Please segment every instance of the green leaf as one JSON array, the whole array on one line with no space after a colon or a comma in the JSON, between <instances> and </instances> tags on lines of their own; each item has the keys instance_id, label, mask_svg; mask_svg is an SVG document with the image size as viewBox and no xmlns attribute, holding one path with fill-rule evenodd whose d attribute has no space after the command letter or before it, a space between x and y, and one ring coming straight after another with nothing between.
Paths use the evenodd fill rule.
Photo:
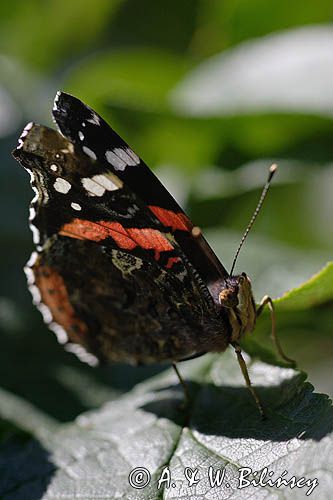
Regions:
<instances>
[{"instance_id":1,"label":"green leaf","mask_svg":"<svg viewBox=\"0 0 333 500\"><path fill-rule=\"evenodd\" d=\"M150 111L160 111L167 108L167 96L169 91L182 79L191 66L185 58L160 49L144 48L133 49L108 51L88 59L77 68L73 70L67 79L66 86L74 95L81 96L90 101L91 105L103 102L109 105L115 105Z\"/></svg>"},{"instance_id":2,"label":"green leaf","mask_svg":"<svg viewBox=\"0 0 333 500\"><path fill-rule=\"evenodd\" d=\"M333 262L328 262L325 267L306 282L300 286L287 292L281 297L275 300L275 303L279 310L304 310L333 300Z\"/></svg>"},{"instance_id":3,"label":"green leaf","mask_svg":"<svg viewBox=\"0 0 333 500\"><path fill-rule=\"evenodd\" d=\"M266 421L262 421L247 389L233 353L229 351L223 355L211 355L179 365L189 383L193 400L187 410L181 409L182 393L173 373L168 372L140 385L130 393L103 406L100 410L83 414L72 423L55 426L36 413L33 408L26 407L24 416L21 401L12 401L10 414L15 423L34 433L36 439L29 444L15 445L15 450L20 456L20 468L13 471L10 446L0 447L0 494L2 498L31 498L31 491L38 492L39 498L48 499L63 496L98 498L156 499L161 498L210 498L214 493L219 499L231 494L236 499L260 494L260 498L270 498L279 491L286 498L295 498L295 491L287 487L275 488L270 486L260 487L248 486L244 491L237 489L241 467L250 467L253 472L267 467L275 479L287 470L287 477L304 477L310 481L318 478L319 484L315 490L321 499L330 492L328 471L332 469L332 416L332 405L326 396L314 393L311 385L304 382L304 375L291 369L270 366L260 362L250 364L251 376L270 415ZM129 483L129 474L135 467L144 467L151 473L151 480L145 489L134 489ZM208 470L211 465L216 470L225 468L226 477L221 486L211 489L208 479ZM170 468L171 480L170 488L157 490L157 482L166 465ZM189 486L184 473L185 466L197 470L198 484ZM1 402L6 403L6 395L0 393ZM304 495L310 485L297 492ZM40 424L33 427L33 419Z\"/></svg>"},{"instance_id":4,"label":"green leaf","mask_svg":"<svg viewBox=\"0 0 333 500\"><path fill-rule=\"evenodd\" d=\"M315 365L325 361L327 357L327 349L330 349L331 327L331 308L326 306L333 301L333 262L328 262L324 268L302 284L292 289L273 301L276 309L277 330L279 339L283 346L286 353L304 366L311 372ZM259 320L254 334L243 337L241 344L243 349L252 356L270 363L279 365L283 362L278 356L273 344L268 337L271 330L271 320L267 307L263 315ZM307 359L307 353L311 353L312 363L308 364ZM316 353L314 361L312 355Z\"/></svg>"},{"instance_id":5,"label":"green leaf","mask_svg":"<svg viewBox=\"0 0 333 500\"><path fill-rule=\"evenodd\" d=\"M89 0L73 0L69 3L65 0L52 0L45 2L34 0L28 3L16 0L12 6L10 15L2 18L2 28L0 36L1 45L8 55L17 57L20 61L33 68L48 70L60 63L64 64L64 58L70 59L82 52L84 48L91 50L91 46L96 44L107 29L108 25L122 0L96 0L93 7Z\"/></svg>"},{"instance_id":6,"label":"green leaf","mask_svg":"<svg viewBox=\"0 0 333 500\"><path fill-rule=\"evenodd\" d=\"M245 0L226 0L222 2L218 0L212 0L208 2L202 2L202 26L196 37L194 47L197 53L206 55L236 44L244 40L264 35L294 26L311 24L330 23L332 19L332 13L330 0L319 0L315 3L295 0L291 3L287 0L268 2L264 0L253 0L249 2Z\"/></svg>"}]
</instances>

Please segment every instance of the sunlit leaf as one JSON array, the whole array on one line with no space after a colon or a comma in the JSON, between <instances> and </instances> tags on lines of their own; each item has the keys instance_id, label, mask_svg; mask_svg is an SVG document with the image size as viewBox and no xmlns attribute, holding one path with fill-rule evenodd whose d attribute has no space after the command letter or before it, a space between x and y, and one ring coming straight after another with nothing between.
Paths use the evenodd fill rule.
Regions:
<instances>
[{"instance_id":1,"label":"sunlit leaf","mask_svg":"<svg viewBox=\"0 0 333 500\"><path fill-rule=\"evenodd\" d=\"M329 301L333 301L333 262L330 262L320 271L309 280L297 288L287 292L280 298L275 301L276 304L280 310L302 310L322 304Z\"/></svg>"},{"instance_id":2,"label":"sunlit leaf","mask_svg":"<svg viewBox=\"0 0 333 500\"><path fill-rule=\"evenodd\" d=\"M185 79L172 94L172 100L176 109L181 109L188 114L203 116L214 116L230 114L242 114L253 112L272 110L288 112L296 112L313 113L333 117L333 101L331 89L333 85L333 30L331 25L303 27L250 41L206 60L190 74Z\"/></svg>"},{"instance_id":3,"label":"sunlit leaf","mask_svg":"<svg viewBox=\"0 0 333 500\"><path fill-rule=\"evenodd\" d=\"M181 389L170 373L143 384L131 393L106 405L97 411L82 415L72 424L36 428L35 438L20 444L10 441L0 448L1 465L0 493L5 499L15 492L28 499L31 491L40 498L49 499L63 495L87 497L159 499L163 490L165 498L211 498L212 491L219 495L232 494L235 499L244 498L244 491L238 489L241 468L251 467L249 479L254 480L253 472L268 468L275 480L287 469L289 477L306 477L310 482L300 490L303 494L312 487L321 498L330 493L327 472L332 466L332 407L326 396L313 393L312 385L304 383L304 376L293 370L270 366L258 361L250 366L252 378L267 409L269 417L266 421L262 421L246 387L233 353L229 352L221 356L210 356L184 364L182 371L190 382L192 401L186 411L179 406L182 399ZM247 497L260 491L260 498L270 498L274 493L283 492L285 498L295 498L293 488L266 486L259 489L249 484L246 493ZM149 473L147 486L142 489L135 489L129 482L130 471L143 466ZM217 469L225 469L225 480L212 490L209 480L209 467L213 467L215 476ZM157 489L158 481L165 467L169 468L171 479L169 489L163 482L161 491ZM197 471L197 484L189 485L184 472L185 466ZM19 453L19 468L13 474L12 447Z\"/></svg>"}]
</instances>

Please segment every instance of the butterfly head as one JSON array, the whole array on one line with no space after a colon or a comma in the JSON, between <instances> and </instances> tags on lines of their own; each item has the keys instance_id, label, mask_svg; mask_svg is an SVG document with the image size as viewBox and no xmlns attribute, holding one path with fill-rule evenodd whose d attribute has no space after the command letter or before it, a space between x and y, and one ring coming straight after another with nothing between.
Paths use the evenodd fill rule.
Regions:
<instances>
[{"instance_id":1,"label":"butterfly head","mask_svg":"<svg viewBox=\"0 0 333 500\"><path fill-rule=\"evenodd\" d=\"M219 303L226 308L232 330L231 341L238 341L244 333L253 331L256 320L256 308L253 296L251 282L248 276L244 272L240 275L231 276L225 280L225 285L219 294Z\"/></svg>"}]
</instances>

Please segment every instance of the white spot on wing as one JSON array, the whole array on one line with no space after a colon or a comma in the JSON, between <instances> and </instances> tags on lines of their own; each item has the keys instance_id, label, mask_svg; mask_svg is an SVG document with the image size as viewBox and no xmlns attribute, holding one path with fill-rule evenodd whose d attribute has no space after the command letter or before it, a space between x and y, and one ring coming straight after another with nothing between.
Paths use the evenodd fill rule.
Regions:
<instances>
[{"instance_id":1,"label":"white spot on wing","mask_svg":"<svg viewBox=\"0 0 333 500\"><path fill-rule=\"evenodd\" d=\"M138 157L134 158L134 153L128 148L124 149L118 148L117 147L114 151L117 155L121 157L127 164L128 166L132 166L136 165L141 162L140 161Z\"/></svg>"},{"instance_id":2,"label":"white spot on wing","mask_svg":"<svg viewBox=\"0 0 333 500\"><path fill-rule=\"evenodd\" d=\"M30 207L29 210L29 220L31 221L35 218L36 214L36 211L34 207Z\"/></svg>"},{"instance_id":3,"label":"white spot on wing","mask_svg":"<svg viewBox=\"0 0 333 500\"><path fill-rule=\"evenodd\" d=\"M91 111L91 116L87 121L95 125L100 125L100 119L99 117L95 112Z\"/></svg>"},{"instance_id":4,"label":"white spot on wing","mask_svg":"<svg viewBox=\"0 0 333 500\"><path fill-rule=\"evenodd\" d=\"M51 164L50 169L53 171L57 171L58 168L56 164Z\"/></svg>"},{"instance_id":5,"label":"white spot on wing","mask_svg":"<svg viewBox=\"0 0 333 500\"><path fill-rule=\"evenodd\" d=\"M38 257L38 253L34 251L31 255L27 263L26 262L26 267L32 267L35 263Z\"/></svg>"},{"instance_id":6,"label":"white spot on wing","mask_svg":"<svg viewBox=\"0 0 333 500\"><path fill-rule=\"evenodd\" d=\"M25 126L24 131L29 131L33 126L33 122L30 122Z\"/></svg>"},{"instance_id":7,"label":"white spot on wing","mask_svg":"<svg viewBox=\"0 0 333 500\"><path fill-rule=\"evenodd\" d=\"M42 302L38 304L37 305L38 309L41 313L43 317L44 322L47 324L49 324L52 320L52 315L49 308L44 304Z\"/></svg>"},{"instance_id":8,"label":"white spot on wing","mask_svg":"<svg viewBox=\"0 0 333 500\"><path fill-rule=\"evenodd\" d=\"M32 283L29 287L29 290L32 296L33 300L33 304L38 305L41 301L41 295L39 290L37 286L33 284Z\"/></svg>"},{"instance_id":9,"label":"white spot on wing","mask_svg":"<svg viewBox=\"0 0 333 500\"><path fill-rule=\"evenodd\" d=\"M81 181L84 187L90 196L103 196L106 191L114 191L122 187L123 182L114 175L110 174L97 174L90 178L82 178Z\"/></svg>"},{"instance_id":10,"label":"white spot on wing","mask_svg":"<svg viewBox=\"0 0 333 500\"><path fill-rule=\"evenodd\" d=\"M28 286L33 285L35 281L35 278L33 270L29 267L26 266L24 269L25 274L27 279Z\"/></svg>"},{"instance_id":11,"label":"white spot on wing","mask_svg":"<svg viewBox=\"0 0 333 500\"><path fill-rule=\"evenodd\" d=\"M96 160L97 158L96 154L89 148L85 146L83 146L83 150L91 159Z\"/></svg>"},{"instance_id":12,"label":"white spot on wing","mask_svg":"<svg viewBox=\"0 0 333 500\"><path fill-rule=\"evenodd\" d=\"M70 183L64 179L57 177L55 182L53 186L56 191L63 194L67 194L71 188L72 187Z\"/></svg>"},{"instance_id":13,"label":"white spot on wing","mask_svg":"<svg viewBox=\"0 0 333 500\"><path fill-rule=\"evenodd\" d=\"M80 140L83 141L84 139L84 135L81 130L80 132L79 130L78 135Z\"/></svg>"},{"instance_id":14,"label":"white spot on wing","mask_svg":"<svg viewBox=\"0 0 333 500\"><path fill-rule=\"evenodd\" d=\"M39 194L38 189L34 186L32 186L32 188L35 194L31 201L31 203L35 203L38 199L39 198Z\"/></svg>"},{"instance_id":15,"label":"white spot on wing","mask_svg":"<svg viewBox=\"0 0 333 500\"><path fill-rule=\"evenodd\" d=\"M18 144L16 148L17 149L23 148L22 147L24 143L24 139L28 134L29 130L33 127L33 122L29 122L25 127L22 132L20 137L18 141Z\"/></svg>"},{"instance_id":16,"label":"white spot on wing","mask_svg":"<svg viewBox=\"0 0 333 500\"><path fill-rule=\"evenodd\" d=\"M72 208L77 211L80 211L82 208L78 203L72 202L71 205Z\"/></svg>"},{"instance_id":17,"label":"white spot on wing","mask_svg":"<svg viewBox=\"0 0 333 500\"><path fill-rule=\"evenodd\" d=\"M129 148L124 149L122 148L116 148L112 151L106 151L105 155L108 162L112 164L117 170L124 170L128 166L134 166L140 164L140 158Z\"/></svg>"},{"instance_id":18,"label":"white spot on wing","mask_svg":"<svg viewBox=\"0 0 333 500\"><path fill-rule=\"evenodd\" d=\"M104 187L106 191L113 191L119 189L121 186L114 183L110 176L105 175L101 174L103 175L96 175L92 177L93 180Z\"/></svg>"},{"instance_id":19,"label":"white spot on wing","mask_svg":"<svg viewBox=\"0 0 333 500\"><path fill-rule=\"evenodd\" d=\"M75 354L81 361L85 362L91 366L95 366L98 365L98 360L95 356L90 353L87 352L81 345L69 343L65 347L66 350Z\"/></svg>"},{"instance_id":20,"label":"white spot on wing","mask_svg":"<svg viewBox=\"0 0 333 500\"><path fill-rule=\"evenodd\" d=\"M134 165L138 165L140 163L140 159L138 155L135 154L137 153L135 153L129 148L126 149L127 154L131 157L134 163L132 164Z\"/></svg>"},{"instance_id":21,"label":"white spot on wing","mask_svg":"<svg viewBox=\"0 0 333 500\"><path fill-rule=\"evenodd\" d=\"M124 149L120 148L116 148L114 151L114 153L118 156L125 162L127 166L129 166L133 164L133 160L127 153Z\"/></svg>"},{"instance_id":22,"label":"white spot on wing","mask_svg":"<svg viewBox=\"0 0 333 500\"><path fill-rule=\"evenodd\" d=\"M105 192L105 188L95 182L94 182L92 178L82 178L81 181L83 186L90 196L102 196Z\"/></svg>"},{"instance_id":23,"label":"white spot on wing","mask_svg":"<svg viewBox=\"0 0 333 500\"><path fill-rule=\"evenodd\" d=\"M112 165L113 165L116 170L121 170L121 171L125 170L125 169L127 165L125 161L121 158L116 155L115 152L111 151L112 150L107 150L105 154L105 156L108 162Z\"/></svg>"},{"instance_id":24,"label":"white spot on wing","mask_svg":"<svg viewBox=\"0 0 333 500\"><path fill-rule=\"evenodd\" d=\"M37 245L40 241L40 235L39 231L34 225L30 223L29 226L30 230L32 231L33 237L33 243Z\"/></svg>"},{"instance_id":25,"label":"white spot on wing","mask_svg":"<svg viewBox=\"0 0 333 500\"><path fill-rule=\"evenodd\" d=\"M24 169L29 173L30 177L30 184L35 194L32 200L31 199L31 204L33 204L39 200L40 195L38 190L35 184L35 179L34 172L31 170L27 168ZM47 189L40 183L39 185L40 185L42 191L43 197L43 202L45 203L48 201L49 197Z\"/></svg>"},{"instance_id":26,"label":"white spot on wing","mask_svg":"<svg viewBox=\"0 0 333 500\"><path fill-rule=\"evenodd\" d=\"M60 90L59 92L58 90L54 99L53 108L53 110L57 110L58 109L57 104L61 94Z\"/></svg>"},{"instance_id":27,"label":"white spot on wing","mask_svg":"<svg viewBox=\"0 0 333 500\"><path fill-rule=\"evenodd\" d=\"M48 325L48 328L54 332L56 336L58 341L60 344L64 344L68 341L68 337L66 331L58 324L53 321Z\"/></svg>"},{"instance_id":28,"label":"white spot on wing","mask_svg":"<svg viewBox=\"0 0 333 500\"><path fill-rule=\"evenodd\" d=\"M26 171L29 173L30 177L30 184L35 194L32 200L31 199L31 203L35 203L38 199L39 198L39 194L38 190L34 184L33 184L35 181L35 179L33 171L27 168L26 167Z\"/></svg>"},{"instance_id":29,"label":"white spot on wing","mask_svg":"<svg viewBox=\"0 0 333 500\"><path fill-rule=\"evenodd\" d=\"M33 122L29 122L25 127L20 137L20 139L22 139L27 136L29 131L32 127L33 126Z\"/></svg>"}]
</instances>

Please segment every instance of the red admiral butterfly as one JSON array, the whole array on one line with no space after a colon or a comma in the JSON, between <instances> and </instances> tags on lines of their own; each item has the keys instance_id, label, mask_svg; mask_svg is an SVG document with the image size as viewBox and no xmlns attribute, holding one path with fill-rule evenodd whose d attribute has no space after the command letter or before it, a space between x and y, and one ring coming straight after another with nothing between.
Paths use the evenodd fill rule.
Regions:
<instances>
[{"instance_id":1,"label":"red admiral butterfly","mask_svg":"<svg viewBox=\"0 0 333 500\"><path fill-rule=\"evenodd\" d=\"M199 228L194 226L174 199L145 164L101 117L75 97L58 91L54 102L53 117L61 133L49 128L31 123L26 126L13 155L30 174L35 195L31 203L29 221L36 247L25 269L34 302L41 312L48 327L56 333L59 341L85 361L94 364L99 360L128 362L135 364L172 361L182 384L184 384L174 363L209 352L223 352L230 343L235 348L246 382L263 414L262 406L251 384L238 342L245 333L253 331L257 318L266 303L272 311L272 332L280 354L285 358L276 338L273 305L270 297L265 297L257 310L252 294L250 281L246 274L232 275L241 246L260 209L276 167L272 166L258 206L240 244L230 274L222 265L202 235Z\"/></svg>"}]
</instances>

